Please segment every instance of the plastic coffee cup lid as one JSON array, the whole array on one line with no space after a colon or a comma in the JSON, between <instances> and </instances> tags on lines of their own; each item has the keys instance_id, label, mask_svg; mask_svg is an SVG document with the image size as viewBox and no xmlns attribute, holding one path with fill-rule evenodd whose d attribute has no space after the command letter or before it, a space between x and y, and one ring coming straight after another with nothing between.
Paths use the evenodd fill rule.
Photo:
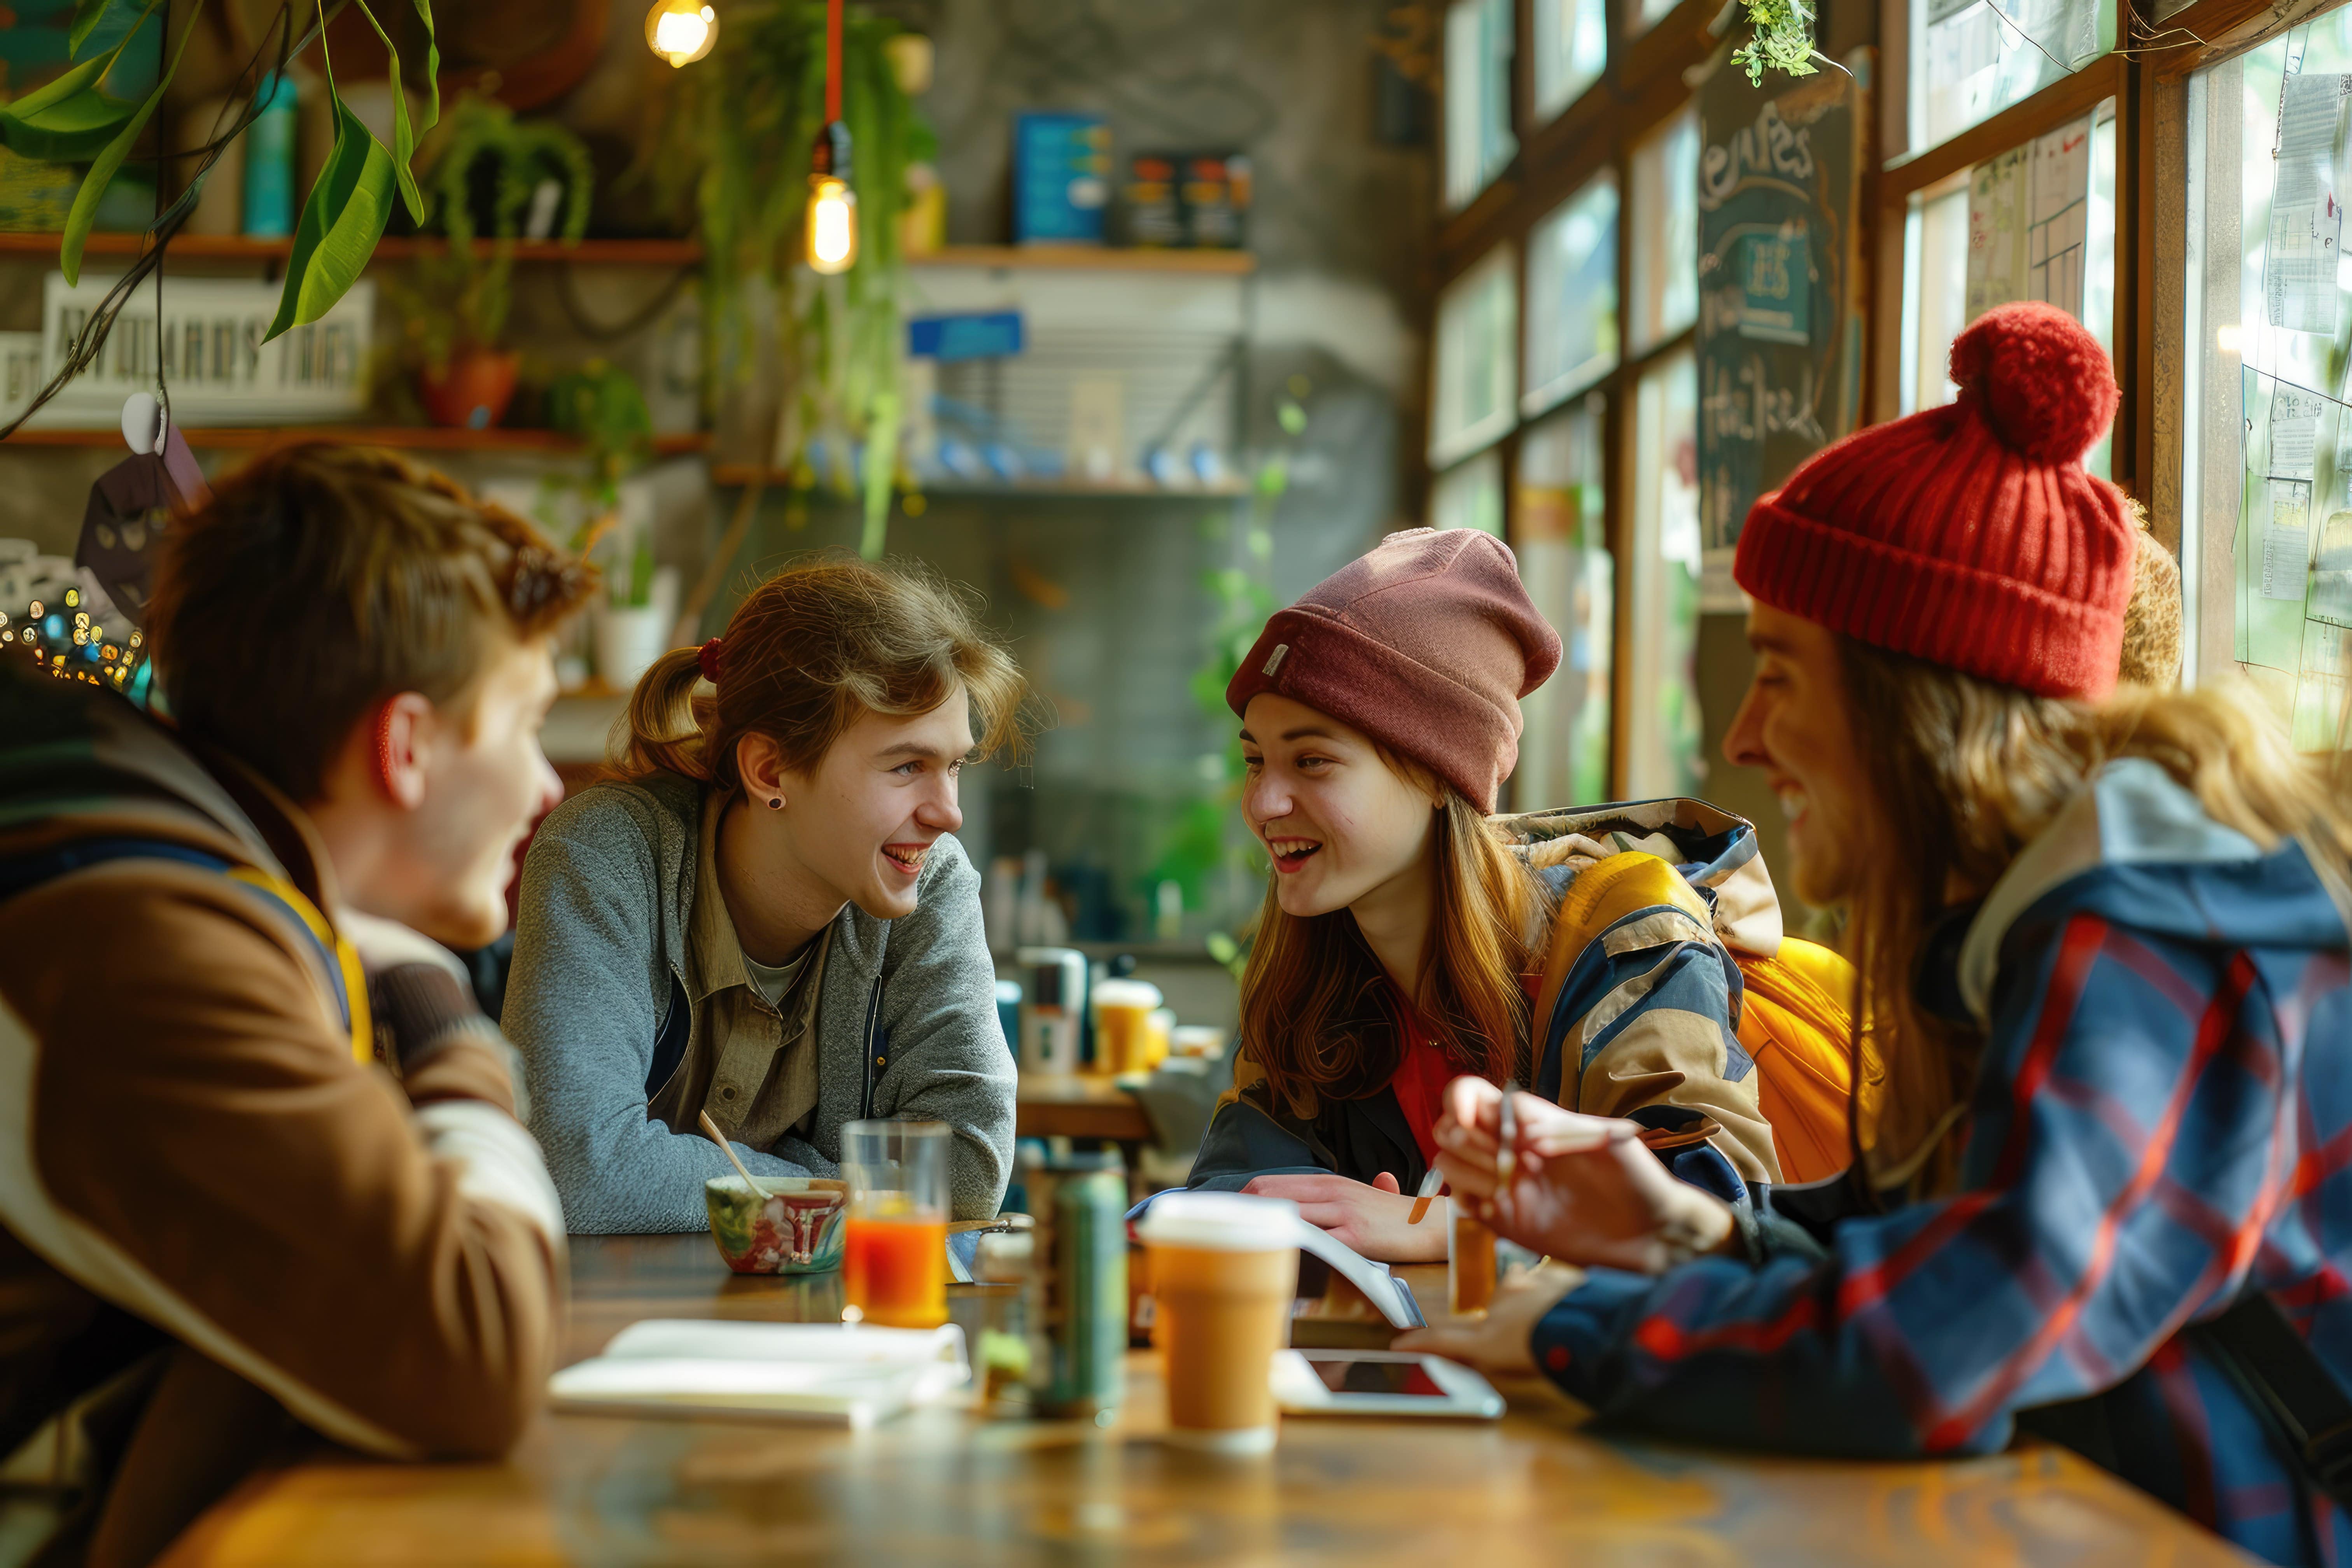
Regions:
<instances>
[{"instance_id":1,"label":"plastic coffee cup lid","mask_svg":"<svg viewBox=\"0 0 2352 1568\"><path fill-rule=\"evenodd\" d=\"M1301 1220L1297 1204L1287 1200L1219 1192L1175 1191L1156 1198L1136 1229L1146 1244L1216 1250L1260 1251L1296 1247Z\"/></svg>"}]
</instances>

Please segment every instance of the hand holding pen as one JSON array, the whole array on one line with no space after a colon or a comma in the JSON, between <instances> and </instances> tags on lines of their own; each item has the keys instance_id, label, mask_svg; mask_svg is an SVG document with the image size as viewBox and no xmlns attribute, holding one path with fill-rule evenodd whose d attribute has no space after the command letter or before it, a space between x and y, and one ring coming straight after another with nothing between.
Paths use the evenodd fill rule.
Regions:
<instances>
[{"instance_id":1,"label":"hand holding pen","mask_svg":"<svg viewBox=\"0 0 2352 1568\"><path fill-rule=\"evenodd\" d=\"M1700 1253L1733 1249L1737 1241L1734 1215L1723 1201L1673 1176L1642 1141L1643 1128L1631 1121L1579 1114L1531 1095L1501 1091L1486 1079L1457 1078L1445 1090L1446 1111L1436 1128L1437 1166L1454 1196L1501 1236L1558 1261L1654 1273Z\"/></svg>"}]
</instances>

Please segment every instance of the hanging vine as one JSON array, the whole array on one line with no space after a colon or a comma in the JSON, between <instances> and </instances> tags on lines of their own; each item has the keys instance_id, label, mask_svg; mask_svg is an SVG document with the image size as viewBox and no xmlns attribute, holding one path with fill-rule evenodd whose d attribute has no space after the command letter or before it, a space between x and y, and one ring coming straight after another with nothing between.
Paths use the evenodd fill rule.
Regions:
<instances>
[{"instance_id":1,"label":"hanging vine","mask_svg":"<svg viewBox=\"0 0 2352 1568\"><path fill-rule=\"evenodd\" d=\"M1767 69L1776 69L1794 78L1815 74L1814 10L1802 0L1743 0L1754 31L1747 43L1733 50L1730 60L1745 68L1751 85L1760 86Z\"/></svg>"},{"instance_id":2,"label":"hanging vine","mask_svg":"<svg viewBox=\"0 0 2352 1568\"><path fill-rule=\"evenodd\" d=\"M853 8L844 16L842 105L852 144L851 179L858 205L859 243L855 265L836 279L819 278L799 265L812 143L824 121L825 6L821 0L785 0L758 9L731 10L711 57L683 72L656 144L653 167L691 169L695 216L704 242L706 360L717 385L748 378L760 335L751 291L762 286L777 291L786 399L780 451L761 455L784 464L802 490L819 480L810 456L815 442L863 451L854 478L844 462L827 465L836 489L863 497L865 554L880 553L897 466L900 417L899 216L908 203L906 169L936 155L936 139L892 70L888 45L905 31L898 22Z\"/></svg>"}]
</instances>

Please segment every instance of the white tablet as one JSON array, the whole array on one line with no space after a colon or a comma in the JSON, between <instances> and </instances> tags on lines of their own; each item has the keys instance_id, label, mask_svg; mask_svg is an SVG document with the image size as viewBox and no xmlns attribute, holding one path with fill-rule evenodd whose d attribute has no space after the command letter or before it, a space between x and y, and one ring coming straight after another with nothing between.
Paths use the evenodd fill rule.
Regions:
<instances>
[{"instance_id":1,"label":"white tablet","mask_svg":"<svg viewBox=\"0 0 2352 1568\"><path fill-rule=\"evenodd\" d=\"M1420 1415L1495 1420L1505 1412L1505 1401L1482 1376L1469 1368L1431 1354L1377 1351L1310 1349L1281 1351L1275 1356L1270 1377L1278 1405L1286 1412L1299 1415Z\"/></svg>"}]
</instances>

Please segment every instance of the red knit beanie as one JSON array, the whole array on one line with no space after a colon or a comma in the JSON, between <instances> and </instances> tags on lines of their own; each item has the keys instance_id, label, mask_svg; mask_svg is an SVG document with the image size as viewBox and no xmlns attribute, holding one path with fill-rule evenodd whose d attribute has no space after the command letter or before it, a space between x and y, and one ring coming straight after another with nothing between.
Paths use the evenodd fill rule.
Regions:
<instances>
[{"instance_id":1,"label":"red knit beanie","mask_svg":"<svg viewBox=\"0 0 2352 1568\"><path fill-rule=\"evenodd\" d=\"M2099 700L2114 689L2134 571L2136 530L2120 490L2083 469L2081 458L2109 428L2120 395L2106 355L2079 321L2047 303L2015 303L1986 312L1958 337L1950 353L1950 377L1962 388L1957 403L1858 432L1818 454L1751 510L1737 546L1733 577L1756 600L1877 647L2042 696Z\"/></svg>"},{"instance_id":2,"label":"red knit beanie","mask_svg":"<svg viewBox=\"0 0 2352 1568\"><path fill-rule=\"evenodd\" d=\"M1395 533L1273 616L1227 688L1227 701L1237 716L1261 692L1273 691L1331 716L1433 770L1483 812L1493 812L1501 784L1515 767L1523 721L1517 703L1552 674L1561 657L1561 639L1528 600L1510 549L1494 536L1475 529L1417 529Z\"/></svg>"}]
</instances>

